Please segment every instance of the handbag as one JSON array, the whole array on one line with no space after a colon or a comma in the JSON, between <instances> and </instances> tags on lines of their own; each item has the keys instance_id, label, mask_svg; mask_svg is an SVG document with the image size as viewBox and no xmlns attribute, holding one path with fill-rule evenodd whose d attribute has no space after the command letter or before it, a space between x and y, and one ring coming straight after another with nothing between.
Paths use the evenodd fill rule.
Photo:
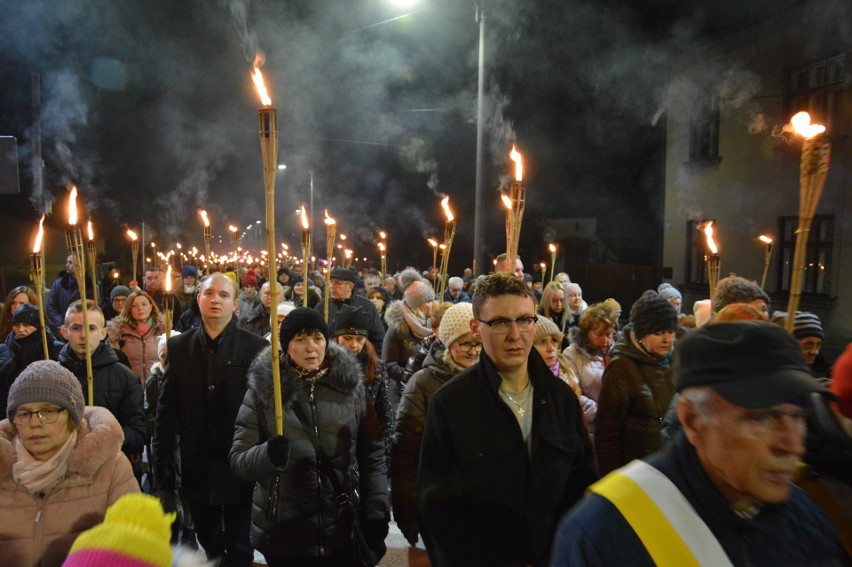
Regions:
<instances>
[{"instance_id":1,"label":"handbag","mask_svg":"<svg viewBox=\"0 0 852 567\"><path fill-rule=\"evenodd\" d=\"M340 481L331 466L330 461L321 445L316 431L309 421L302 407L295 401L290 405L305 430L314 448L320 467L321 472L328 478L337 497L338 502L344 518L348 517L352 527L350 536L352 541L356 564L363 567L374 567L378 564L379 558L376 553L370 546L363 532L357 489L353 489L354 494L344 491ZM353 476L357 476L358 472L355 468Z\"/></svg>"}]
</instances>

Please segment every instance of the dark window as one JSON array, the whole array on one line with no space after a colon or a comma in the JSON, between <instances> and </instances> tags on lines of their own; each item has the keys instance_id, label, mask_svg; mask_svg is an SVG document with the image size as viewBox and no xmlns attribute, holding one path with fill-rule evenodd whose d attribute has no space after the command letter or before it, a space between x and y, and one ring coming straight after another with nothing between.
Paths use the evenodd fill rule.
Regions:
<instances>
[{"instance_id":1,"label":"dark window","mask_svg":"<svg viewBox=\"0 0 852 567\"><path fill-rule=\"evenodd\" d=\"M834 215L816 215L813 221L808 239L805 264L806 268L802 294L827 295L831 293L831 273L833 262L834 231L835 219ZM779 285L777 291L789 291L793 268L792 264L795 246L798 217L779 217L779 233L780 237L778 245L779 251L777 272Z\"/></svg>"},{"instance_id":2,"label":"dark window","mask_svg":"<svg viewBox=\"0 0 852 567\"><path fill-rule=\"evenodd\" d=\"M685 282L688 284L700 284L709 285L707 274L706 257L710 252L707 246L706 237L703 231L705 223L713 221L715 226L715 219L704 219L687 221L686 231L686 265Z\"/></svg>"},{"instance_id":3,"label":"dark window","mask_svg":"<svg viewBox=\"0 0 852 567\"><path fill-rule=\"evenodd\" d=\"M788 80L788 94L789 116L801 111L807 111L811 116L811 122L826 125L828 135L837 135L846 133L847 127L844 120L843 95L843 87L848 81L848 75L846 71L846 54L844 53L791 69Z\"/></svg>"},{"instance_id":4,"label":"dark window","mask_svg":"<svg viewBox=\"0 0 852 567\"><path fill-rule=\"evenodd\" d=\"M718 96L702 98L695 106L690 119L690 136L689 157L690 161L698 162L719 159L719 133L720 117Z\"/></svg>"}]
</instances>

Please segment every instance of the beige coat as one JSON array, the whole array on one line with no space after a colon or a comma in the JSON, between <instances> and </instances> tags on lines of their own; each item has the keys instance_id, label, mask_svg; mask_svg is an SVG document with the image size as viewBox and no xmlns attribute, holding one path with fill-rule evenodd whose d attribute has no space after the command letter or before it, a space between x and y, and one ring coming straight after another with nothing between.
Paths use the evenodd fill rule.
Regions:
<instances>
[{"instance_id":1,"label":"beige coat","mask_svg":"<svg viewBox=\"0 0 852 567\"><path fill-rule=\"evenodd\" d=\"M106 509L125 493L138 492L139 488L128 460L120 450L124 436L120 425L107 409L87 406L78 436L78 442L68 458L68 471L64 480L48 494L41 496L32 495L24 488L17 485L12 476L12 466L17 460L14 443L15 434L8 419L0 422L0 563L5 567L61 565L76 537L82 532L100 523L103 519Z\"/></svg>"}]
</instances>

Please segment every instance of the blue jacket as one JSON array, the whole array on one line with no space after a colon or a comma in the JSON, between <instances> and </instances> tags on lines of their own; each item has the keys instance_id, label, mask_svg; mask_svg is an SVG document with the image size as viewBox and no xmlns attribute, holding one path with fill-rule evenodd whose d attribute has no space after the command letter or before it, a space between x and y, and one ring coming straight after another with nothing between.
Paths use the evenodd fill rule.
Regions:
<instances>
[{"instance_id":1,"label":"blue jacket","mask_svg":"<svg viewBox=\"0 0 852 567\"><path fill-rule=\"evenodd\" d=\"M66 272L62 272L59 278L54 281L49 291L46 312L48 323L57 329L64 324L65 315L69 305L80 298L77 282L73 275ZM88 292L91 293L91 287Z\"/></svg>"},{"instance_id":2,"label":"blue jacket","mask_svg":"<svg viewBox=\"0 0 852 567\"><path fill-rule=\"evenodd\" d=\"M699 462L696 452L683 435L679 435L673 444L664 451L649 458L648 462L667 476L679 489L716 537L734 566L840 566L845 564L834 527L824 512L797 487L793 487L789 501L780 505L767 505L753 520L740 517L729 507L721 494L711 483ZM571 510L561 522L557 531L551 561L551 567L611 566L654 567L654 563L638 537L615 506L598 494L591 494Z\"/></svg>"}]
</instances>

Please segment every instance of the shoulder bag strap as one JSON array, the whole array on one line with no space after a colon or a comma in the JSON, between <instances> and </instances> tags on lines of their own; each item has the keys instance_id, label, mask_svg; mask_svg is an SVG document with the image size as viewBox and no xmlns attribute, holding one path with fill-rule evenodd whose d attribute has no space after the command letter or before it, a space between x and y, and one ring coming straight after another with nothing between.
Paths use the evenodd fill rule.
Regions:
<instances>
[{"instance_id":1,"label":"shoulder bag strap","mask_svg":"<svg viewBox=\"0 0 852 567\"><path fill-rule=\"evenodd\" d=\"M611 502L623 515L642 542L654 562L660 566L698 566L731 567L731 563L717 539L676 486L660 471L641 460L634 461L608 475L590 487L590 491L599 494Z\"/></svg>"}]
</instances>

